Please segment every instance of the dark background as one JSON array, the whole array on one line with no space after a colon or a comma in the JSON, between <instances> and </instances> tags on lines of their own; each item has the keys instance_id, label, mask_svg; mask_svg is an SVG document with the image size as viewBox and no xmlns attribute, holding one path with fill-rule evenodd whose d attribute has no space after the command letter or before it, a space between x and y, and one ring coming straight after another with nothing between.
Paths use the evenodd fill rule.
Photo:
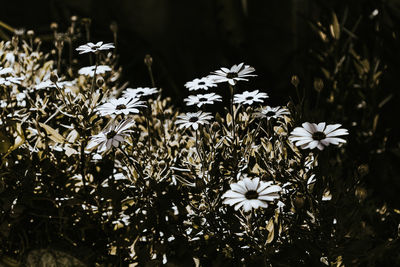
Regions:
<instances>
[{"instance_id":1,"label":"dark background","mask_svg":"<svg viewBox=\"0 0 400 267\"><path fill-rule=\"evenodd\" d=\"M185 82L208 75L212 71L224 66L228 67L243 62L255 67L259 76L250 83L242 85L249 90L259 89L268 93L271 97L269 101L273 104L285 104L288 99L287 95L294 89L290 86L290 77L301 72L304 67L298 63L300 57L307 53L308 27L306 23L312 8L309 0L273 0L269 1L223 0L205 0L199 1L189 0L150 0L142 1L120 0L109 1L101 0L50 0L46 1L2 1L1 20L16 28L34 29L37 35L51 34L49 26L52 21L58 22L61 30L66 30L71 16L88 17L92 19L91 34L93 41L113 42L113 37L108 25L113 21L117 22L119 29L118 39L120 62L124 69L124 79L130 81L130 86L149 86L147 71L143 63L144 54L153 55L155 77L157 85L163 87L166 94L173 97L177 105L187 94L183 86Z\"/></svg>"}]
</instances>

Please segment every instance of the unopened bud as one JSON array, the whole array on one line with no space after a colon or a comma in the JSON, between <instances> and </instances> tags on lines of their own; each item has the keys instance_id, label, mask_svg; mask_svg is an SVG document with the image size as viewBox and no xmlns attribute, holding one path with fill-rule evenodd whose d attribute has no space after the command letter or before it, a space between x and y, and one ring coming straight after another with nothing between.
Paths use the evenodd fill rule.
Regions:
<instances>
[{"instance_id":1,"label":"unopened bud","mask_svg":"<svg viewBox=\"0 0 400 267\"><path fill-rule=\"evenodd\" d=\"M144 60L145 65L149 67L151 67L153 62L153 58L150 56L152 55L146 54Z\"/></svg>"},{"instance_id":2,"label":"unopened bud","mask_svg":"<svg viewBox=\"0 0 400 267\"><path fill-rule=\"evenodd\" d=\"M218 122L214 122L211 127L211 129L213 132L217 132L220 128L220 126Z\"/></svg>"},{"instance_id":3,"label":"unopened bud","mask_svg":"<svg viewBox=\"0 0 400 267\"><path fill-rule=\"evenodd\" d=\"M83 25L90 25L91 23L91 19L89 18L82 18L81 21Z\"/></svg>"},{"instance_id":4,"label":"unopened bud","mask_svg":"<svg viewBox=\"0 0 400 267\"><path fill-rule=\"evenodd\" d=\"M303 207L305 203L305 198L302 196L296 196L294 200L294 205L296 209L299 209L303 208Z\"/></svg>"},{"instance_id":5,"label":"unopened bud","mask_svg":"<svg viewBox=\"0 0 400 267\"><path fill-rule=\"evenodd\" d=\"M28 30L27 32L27 36L31 38L34 36L34 31L32 30Z\"/></svg>"},{"instance_id":6,"label":"unopened bud","mask_svg":"<svg viewBox=\"0 0 400 267\"><path fill-rule=\"evenodd\" d=\"M51 82L56 83L58 81L58 77L56 73L52 72L50 76L50 80Z\"/></svg>"},{"instance_id":7,"label":"unopened bud","mask_svg":"<svg viewBox=\"0 0 400 267\"><path fill-rule=\"evenodd\" d=\"M58 24L56 22L52 22L50 25L50 29L54 31L56 31L58 28Z\"/></svg>"},{"instance_id":8,"label":"unopened bud","mask_svg":"<svg viewBox=\"0 0 400 267\"><path fill-rule=\"evenodd\" d=\"M314 88L317 92L321 92L324 86L323 80L320 78L315 78L314 81L313 86L314 84Z\"/></svg>"},{"instance_id":9,"label":"unopened bud","mask_svg":"<svg viewBox=\"0 0 400 267\"><path fill-rule=\"evenodd\" d=\"M369 166L366 164L361 164L359 167L358 165L358 169L357 169L360 176L363 177L369 173Z\"/></svg>"},{"instance_id":10,"label":"unopened bud","mask_svg":"<svg viewBox=\"0 0 400 267\"><path fill-rule=\"evenodd\" d=\"M98 87L102 87L105 82L103 78L104 77L98 77L96 80L96 84Z\"/></svg>"},{"instance_id":11,"label":"unopened bud","mask_svg":"<svg viewBox=\"0 0 400 267\"><path fill-rule=\"evenodd\" d=\"M79 19L78 18L76 15L72 15L74 16L71 16L70 20L71 18L71 22L75 22Z\"/></svg>"},{"instance_id":12,"label":"unopened bud","mask_svg":"<svg viewBox=\"0 0 400 267\"><path fill-rule=\"evenodd\" d=\"M118 31L118 26L116 22L114 20L110 25L110 30L115 33L116 32Z\"/></svg>"},{"instance_id":13,"label":"unopened bud","mask_svg":"<svg viewBox=\"0 0 400 267\"><path fill-rule=\"evenodd\" d=\"M299 79L297 75L293 75L291 79L291 82L293 86L298 87L299 83L300 83Z\"/></svg>"},{"instance_id":14,"label":"unopened bud","mask_svg":"<svg viewBox=\"0 0 400 267\"><path fill-rule=\"evenodd\" d=\"M117 150L115 154L115 159L119 160L117 161L122 161L124 159L125 155L121 151Z\"/></svg>"},{"instance_id":15,"label":"unopened bud","mask_svg":"<svg viewBox=\"0 0 400 267\"><path fill-rule=\"evenodd\" d=\"M162 169L166 166L166 162L164 160L160 160L162 161L159 161L158 166Z\"/></svg>"}]
</instances>

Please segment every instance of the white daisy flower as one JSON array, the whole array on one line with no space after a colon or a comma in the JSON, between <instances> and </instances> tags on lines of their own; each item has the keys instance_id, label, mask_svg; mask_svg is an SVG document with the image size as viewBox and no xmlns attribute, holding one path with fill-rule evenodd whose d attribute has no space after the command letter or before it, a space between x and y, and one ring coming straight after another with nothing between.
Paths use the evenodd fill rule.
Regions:
<instances>
[{"instance_id":1,"label":"white daisy flower","mask_svg":"<svg viewBox=\"0 0 400 267\"><path fill-rule=\"evenodd\" d=\"M290 141L295 143L296 146L299 146L303 149L313 149L317 147L319 150L323 150L325 146L332 144L337 145L341 143L345 143L347 141L337 136L347 135L349 134L347 129L339 129L341 126L341 124L326 125L325 121L317 124L305 122L301 125L304 127L297 127L291 132L291 136L289 138Z\"/></svg>"},{"instance_id":2,"label":"white daisy flower","mask_svg":"<svg viewBox=\"0 0 400 267\"><path fill-rule=\"evenodd\" d=\"M124 91L124 96L130 98L139 98L143 96L147 96L151 95L156 94L159 92L157 88L141 87L137 87L139 88L127 88L125 92Z\"/></svg>"},{"instance_id":3,"label":"white daisy flower","mask_svg":"<svg viewBox=\"0 0 400 267\"><path fill-rule=\"evenodd\" d=\"M0 85L11 86L9 85L16 84L21 84L21 80L23 80L23 78L21 77L4 77L6 78L0 77Z\"/></svg>"},{"instance_id":4,"label":"white daisy flower","mask_svg":"<svg viewBox=\"0 0 400 267\"><path fill-rule=\"evenodd\" d=\"M35 88L36 89L38 90L48 88L56 88L56 84L49 79L44 81L43 81L36 85ZM73 82L69 81L59 81L58 83L57 81L57 86L61 88L64 88L66 86L73 86Z\"/></svg>"},{"instance_id":5,"label":"white daisy flower","mask_svg":"<svg viewBox=\"0 0 400 267\"><path fill-rule=\"evenodd\" d=\"M186 104L187 106L196 105L199 107L200 107L205 104L214 104L214 101L222 101L222 97L221 96L214 93L208 93L210 94L205 94L191 95L184 99L185 102L187 102Z\"/></svg>"},{"instance_id":6,"label":"white daisy flower","mask_svg":"<svg viewBox=\"0 0 400 267\"><path fill-rule=\"evenodd\" d=\"M191 81L185 83L185 87L189 89L189 91L200 90L198 89L209 90L207 89L211 87L215 87L218 85L208 76L198 79L200 78L197 78Z\"/></svg>"},{"instance_id":7,"label":"white daisy flower","mask_svg":"<svg viewBox=\"0 0 400 267\"><path fill-rule=\"evenodd\" d=\"M114 121L100 133L94 136L92 136L85 150L91 150L97 147L99 153L101 153L108 150L112 147L118 147L120 143L125 141L125 139L129 134L132 130L128 130L136 123L132 119L128 119L118 124Z\"/></svg>"},{"instance_id":8,"label":"white daisy flower","mask_svg":"<svg viewBox=\"0 0 400 267\"><path fill-rule=\"evenodd\" d=\"M260 181L259 177L252 179L245 177L244 179L230 185L231 189L226 192L221 197L226 199L222 202L229 205L234 206L234 209L237 210L242 207L245 212L247 212L254 208L255 210L259 207L267 208L268 206L267 201L273 201L279 198L279 192L283 189L277 185L273 185L273 181L266 182Z\"/></svg>"},{"instance_id":9,"label":"white daisy flower","mask_svg":"<svg viewBox=\"0 0 400 267\"><path fill-rule=\"evenodd\" d=\"M255 90L251 92L247 91L246 91L241 94L235 94L234 97L234 103L237 104L246 104L251 105L255 102L259 102L261 103L264 101L263 98L268 98L269 96L265 93L259 92L259 90Z\"/></svg>"},{"instance_id":10,"label":"white daisy flower","mask_svg":"<svg viewBox=\"0 0 400 267\"><path fill-rule=\"evenodd\" d=\"M98 65L97 68L96 67L95 65L92 66L84 67L80 69L79 69L78 73L81 75L86 75L92 77L94 76L94 70L96 69L96 74L103 74L112 70L108 65Z\"/></svg>"},{"instance_id":11,"label":"white daisy flower","mask_svg":"<svg viewBox=\"0 0 400 267\"><path fill-rule=\"evenodd\" d=\"M92 52L95 53L102 50L108 50L116 47L112 44L114 43L109 43L103 44L103 42L101 41L95 44L91 42L88 43L84 45L82 45L75 49L80 52L78 53L81 54Z\"/></svg>"},{"instance_id":12,"label":"white daisy flower","mask_svg":"<svg viewBox=\"0 0 400 267\"><path fill-rule=\"evenodd\" d=\"M249 74L255 71L256 70L252 67L248 65L244 65L244 63L240 63L239 65L234 65L229 69L224 67L219 70L212 72L209 76L215 83L228 82L232 85L235 85L237 81L241 80L246 81L248 81L247 77L258 76L254 74Z\"/></svg>"},{"instance_id":13,"label":"white daisy flower","mask_svg":"<svg viewBox=\"0 0 400 267\"><path fill-rule=\"evenodd\" d=\"M135 114L139 113L139 108L144 107L145 107L144 102L137 98L127 98L123 97L121 98L115 99L111 99L106 103L97 107L97 110L102 116L111 115L125 114L126 115L131 113Z\"/></svg>"},{"instance_id":14,"label":"white daisy flower","mask_svg":"<svg viewBox=\"0 0 400 267\"><path fill-rule=\"evenodd\" d=\"M261 109L257 114L256 116L261 118L265 118L268 120L272 118L276 119L280 118L284 118L284 115L288 115L290 114L288 110L285 108L279 107L274 107L266 106L266 107Z\"/></svg>"},{"instance_id":15,"label":"white daisy flower","mask_svg":"<svg viewBox=\"0 0 400 267\"><path fill-rule=\"evenodd\" d=\"M0 67L0 75L8 74L13 73L14 73L14 70L12 68L8 67L6 68Z\"/></svg>"},{"instance_id":16,"label":"white daisy flower","mask_svg":"<svg viewBox=\"0 0 400 267\"><path fill-rule=\"evenodd\" d=\"M189 112L185 114L178 116L177 117L176 124L180 124L179 129L186 128L192 127L194 130L198 130L199 125L209 124L209 120L213 119L212 118L211 113L199 111L198 112L192 113Z\"/></svg>"}]
</instances>

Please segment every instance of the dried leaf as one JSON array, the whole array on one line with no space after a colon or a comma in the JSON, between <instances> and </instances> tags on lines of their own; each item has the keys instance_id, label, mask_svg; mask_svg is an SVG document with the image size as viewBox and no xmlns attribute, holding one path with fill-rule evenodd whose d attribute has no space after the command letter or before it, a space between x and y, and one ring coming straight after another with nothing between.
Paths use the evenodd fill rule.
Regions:
<instances>
[{"instance_id":1,"label":"dried leaf","mask_svg":"<svg viewBox=\"0 0 400 267\"><path fill-rule=\"evenodd\" d=\"M39 121L39 125L43 128L44 128L47 134L50 139L57 143L63 143L64 141L64 137L59 134L56 130L49 126L43 123L40 123Z\"/></svg>"}]
</instances>

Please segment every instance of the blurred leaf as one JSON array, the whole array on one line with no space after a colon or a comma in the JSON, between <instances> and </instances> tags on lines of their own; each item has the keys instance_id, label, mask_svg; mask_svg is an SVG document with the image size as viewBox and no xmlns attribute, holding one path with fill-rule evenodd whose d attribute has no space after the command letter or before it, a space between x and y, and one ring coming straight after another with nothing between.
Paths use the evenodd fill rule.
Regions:
<instances>
[{"instance_id":1,"label":"blurred leaf","mask_svg":"<svg viewBox=\"0 0 400 267\"><path fill-rule=\"evenodd\" d=\"M336 15L333 11L332 16L332 24L330 26L330 32L333 38L337 40L340 38L340 26Z\"/></svg>"}]
</instances>

